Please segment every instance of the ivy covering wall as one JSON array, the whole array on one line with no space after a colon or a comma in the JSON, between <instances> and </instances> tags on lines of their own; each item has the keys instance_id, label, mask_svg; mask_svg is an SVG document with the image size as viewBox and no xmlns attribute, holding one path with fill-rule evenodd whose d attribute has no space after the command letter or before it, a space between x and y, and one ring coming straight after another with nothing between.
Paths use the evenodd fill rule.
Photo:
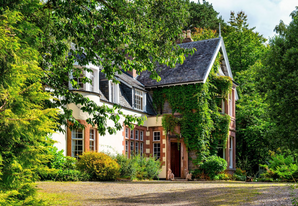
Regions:
<instances>
[{"instance_id":1,"label":"ivy covering wall","mask_svg":"<svg viewBox=\"0 0 298 206\"><path fill-rule=\"evenodd\" d=\"M233 84L231 78L226 76L220 76L216 75L218 72L220 57L218 56L205 84L201 83L185 85L159 88L153 90L153 102L156 110L161 113L165 102L167 100L172 110L172 114L164 114L162 120L162 124L167 133L170 132L177 135L178 138L182 137L189 151L197 151L197 160L193 160L193 163L200 162L208 156L213 155L217 153L217 147L221 146L225 147L229 132L230 116L221 113L221 109L220 107L222 100L226 98L232 89ZM175 133L175 127L180 125L180 134ZM174 113L181 113L179 117L174 116Z\"/></svg>"}]
</instances>

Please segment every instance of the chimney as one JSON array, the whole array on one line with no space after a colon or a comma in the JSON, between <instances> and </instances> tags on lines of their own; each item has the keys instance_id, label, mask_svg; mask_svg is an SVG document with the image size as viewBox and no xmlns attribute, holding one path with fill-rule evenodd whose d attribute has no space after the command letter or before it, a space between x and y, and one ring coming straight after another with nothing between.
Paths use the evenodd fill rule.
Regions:
<instances>
[{"instance_id":1,"label":"chimney","mask_svg":"<svg viewBox=\"0 0 298 206\"><path fill-rule=\"evenodd\" d=\"M185 31L183 31L183 35L184 39L182 43L194 42L193 41L193 39L191 37L191 30L187 30L186 38L184 37L185 35Z\"/></svg>"},{"instance_id":2,"label":"chimney","mask_svg":"<svg viewBox=\"0 0 298 206\"><path fill-rule=\"evenodd\" d=\"M131 70L133 71L128 71L126 72L134 78L136 78L137 74L135 69Z\"/></svg>"}]
</instances>

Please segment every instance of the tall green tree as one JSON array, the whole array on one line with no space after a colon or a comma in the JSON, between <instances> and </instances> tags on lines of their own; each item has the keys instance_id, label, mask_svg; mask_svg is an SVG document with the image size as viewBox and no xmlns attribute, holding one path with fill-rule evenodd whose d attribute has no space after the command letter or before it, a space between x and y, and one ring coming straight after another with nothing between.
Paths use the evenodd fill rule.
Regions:
<instances>
[{"instance_id":1,"label":"tall green tree","mask_svg":"<svg viewBox=\"0 0 298 206\"><path fill-rule=\"evenodd\" d=\"M229 58L229 60L233 73L239 72L248 69L248 67L253 65L261 56L264 51L264 44L266 39L262 37L259 33L254 31L256 28L249 28L249 24L247 22L247 15L242 11L236 14L233 12L231 12L229 24L223 30L223 35ZM234 75L236 80L237 82L237 75Z\"/></svg>"},{"instance_id":2,"label":"tall green tree","mask_svg":"<svg viewBox=\"0 0 298 206\"><path fill-rule=\"evenodd\" d=\"M47 142L46 136L53 132L56 127L56 122L57 110L46 107L47 102L52 100L49 93L45 91L42 85L41 79L45 77L46 72L37 65L41 57L38 51L16 36L16 32L27 32L24 30L20 30L14 27L17 22L23 20L23 16L19 12L6 10L4 14L0 16L0 109L0 159L2 164L1 168L0 185L0 205L30 205L39 204L31 197L36 191L31 183L35 180L34 172L37 168L42 166L42 162L46 160L45 156L41 154L46 148L41 145Z\"/></svg>"},{"instance_id":3,"label":"tall green tree","mask_svg":"<svg viewBox=\"0 0 298 206\"><path fill-rule=\"evenodd\" d=\"M239 85L237 89L239 99L236 103L236 110L237 134L236 149L237 167L247 170L250 175L255 174L259 169L259 164L264 162L268 153L269 147L267 138L268 130L271 125L267 115L268 105L264 104L264 99L256 88L255 84L258 71L263 68L260 60L268 49L268 47L264 44L266 40L259 33L254 31L256 28L250 28L247 22L247 15L242 11L236 14L232 11L228 27L223 28L223 35L230 63L234 78Z\"/></svg>"},{"instance_id":4,"label":"tall green tree","mask_svg":"<svg viewBox=\"0 0 298 206\"><path fill-rule=\"evenodd\" d=\"M219 14L208 1L204 0L202 2L198 0L197 3L193 1L189 2L189 7L190 17L187 25L184 29L190 29L195 32L195 28L203 28L207 29L218 30L219 28L219 22L222 26L227 25Z\"/></svg>"},{"instance_id":5,"label":"tall green tree","mask_svg":"<svg viewBox=\"0 0 298 206\"><path fill-rule=\"evenodd\" d=\"M298 26L298 7L291 14L292 20L288 26L285 26L277 32L281 35L276 36L270 40L270 49L263 62L264 68L259 71L258 87L266 99L266 101L269 105L269 115L276 125L273 129L274 135L274 140L273 144L277 147L286 148L293 150L297 148L298 144L297 138L298 136L298 126L297 122L298 110L297 111L298 103L298 97L297 93L298 89L297 83L298 79L297 75L298 67L297 63L298 57L298 42L297 38Z\"/></svg>"},{"instance_id":6,"label":"tall green tree","mask_svg":"<svg viewBox=\"0 0 298 206\"><path fill-rule=\"evenodd\" d=\"M256 86L256 82L258 78L258 72L263 69L263 66L260 59L255 64L251 66L246 70L236 73L238 80L242 84L237 89L238 92L242 94L240 99L237 102L237 113L236 117L237 125L237 141L236 150L237 166L247 171L249 175L256 174L259 170L259 165L264 164L269 156L269 150L273 150L272 139L271 129L275 127L268 114L268 107L262 94L261 95Z\"/></svg>"},{"instance_id":7,"label":"tall green tree","mask_svg":"<svg viewBox=\"0 0 298 206\"><path fill-rule=\"evenodd\" d=\"M181 37L181 30L185 26L188 15L186 0L160 0L156 1L146 0L129 1L123 0L78 0L74 1L54 0L43 1L39 0L28 0L22 1L8 0L1 3L0 7L18 11L24 15L24 21L16 22L16 27L26 29L26 32L16 32L17 36L37 50L43 58L39 58L39 65L46 73L47 77L43 79L43 83L54 89L51 96L60 98L56 98L47 105L51 108L60 108L64 111L59 114L59 123L67 125L67 120L74 123L74 127L81 125L73 118L71 110L67 109L66 105L71 103L83 105L81 110L90 114L91 118L87 119L88 124L97 124L99 133L103 135L107 132L112 133L122 128L122 124L119 123L120 116L124 116L127 126L132 122L142 123L142 119L129 115L124 115L120 109L120 106L116 105L112 108L97 105L92 101L75 92L70 91L67 84L70 80L68 75L71 71L76 78L80 75L81 70L73 67L75 61L82 66L91 63L97 66L101 66L108 79L116 81L115 74L134 69L138 72L146 70L152 71L152 78L159 80L160 78L155 70L155 63L159 62L173 67L179 61L183 61L186 51L175 45L175 41ZM115 123L113 127L108 127L106 122L110 119ZM82 82L90 82L89 78L84 78ZM71 83L76 87L77 82L72 79Z\"/></svg>"}]
</instances>

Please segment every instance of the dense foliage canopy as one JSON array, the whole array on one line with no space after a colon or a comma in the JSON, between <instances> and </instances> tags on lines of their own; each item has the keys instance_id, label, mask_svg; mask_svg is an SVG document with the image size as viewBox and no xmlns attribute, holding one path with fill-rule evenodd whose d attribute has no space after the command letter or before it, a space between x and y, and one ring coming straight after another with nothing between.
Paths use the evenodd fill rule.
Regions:
<instances>
[{"instance_id":1,"label":"dense foliage canopy","mask_svg":"<svg viewBox=\"0 0 298 206\"><path fill-rule=\"evenodd\" d=\"M151 78L160 79L155 70L155 61L172 66L177 62L183 61L185 51L174 44L177 39L181 38L181 30L186 24L188 14L186 1L180 0L153 1L149 0L132 1L118 0L84 0L74 1L52 0L45 1L33 0L27 0L21 1L9 0L1 3L0 7L20 12L24 18L20 21L15 21L15 27L19 29L15 32L18 37L35 49L42 58L38 58L38 65L47 72L41 83L52 88L53 101L47 103L49 108L59 108L64 111L58 114L60 124L67 124L67 120L72 122L75 127L80 125L73 117L71 110L67 109L66 104L73 103L82 105L81 110L88 113L92 118L87 119L88 124L99 125L98 130L101 135L114 132L122 126L119 122L120 116L124 116L127 126L132 122L142 123L142 119L131 116L127 116L122 113L117 105L112 108L97 105L93 102L79 94L69 90L68 85L69 80L75 88L77 82L68 78L71 71L74 77L79 77L81 70L73 67L75 61L82 66L90 64L102 67L102 72L106 74L107 78L116 81L114 78L115 74L134 69L138 72L145 70L153 71ZM106 126L108 118L115 123L113 127ZM91 80L84 77L83 82L87 82ZM6 12L1 10L0 15Z\"/></svg>"}]
</instances>

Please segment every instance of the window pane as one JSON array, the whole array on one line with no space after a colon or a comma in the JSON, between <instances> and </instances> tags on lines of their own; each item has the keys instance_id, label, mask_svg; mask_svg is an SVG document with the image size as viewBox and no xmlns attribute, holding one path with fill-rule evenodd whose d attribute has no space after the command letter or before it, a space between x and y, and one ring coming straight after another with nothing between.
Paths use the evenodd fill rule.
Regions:
<instances>
[{"instance_id":1,"label":"window pane","mask_svg":"<svg viewBox=\"0 0 298 206\"><path fill-rule=\"evenodd\" d=\"M134 153L134 142L132 141L131 140L130 145L131 146L130 151L131 155L135 154Z\"/></svg>"},{"instance_id":2,"label":"window pane","mask_svg":"<svg viewBox=\"0 0 298 206\"><path fill-rule=\"evenodd\" d=\"M140 131L136 130L135 133L135 139L138 140L138 132Z\"/></svg>"},{"instance_id":3,"label":"window pane","mask_svg":"<svg viewBox=\"0 0 298 206\"><path fill-rule=\"evenodd\" d=\"M135 99L134 97L135 101L135 108L141 110L143 110L143 103L142 105L143 99L143 92L138 90L135 90Z\"/></svg>"},{"instance_id":4,"label":"window pane","mask_svg":"<svg viewBox=\"0 0 298 206\"><path fill-rule=\"evenodd\" d=\"M128 156L128 151L129 153L128 148L128 143L130 142L126 141L125 144L125 151L127 158Z\"/></svg>"},{"instance_id":5,"label":"window pane","mask_svg":"<svg viewBox=\"0 0 298 206\"><path fill-rule=\"evenodd\" d=\"M128 138L129 133L129 129L127 128L125 128L125 137Z\"/></svg>"},{"instance_id":6,"label":"window pane","mask_svg":"<svg viewBox=\"0 0 298 206\"><path fill-rule=\"evenodd\" d=\"M143 141L143 131L140 131L140 140Z\"/></svg>"},{"instance_id":7,"label":"window pane","mask_svg":"<svg viewBox=\"0 0 298 206\"><path fill-rule=\"evenodd\" d=\"M140 143L140 155L143 156L143 143Z\"/></svg>"},{"instance_id":8,"label":"window pane","mask_svg":"<svg viewBox=\"0 0 298 206\"><path fill-rule=\"evenodd\" d=\"M154 132L153 135L154 135L153 140L156 141L160 141L160 132Z\"/></svg>"},{"instance_id":9,"label":"window pane","mask_svg":"<svg viewBox=\"0 0 298 206\"><path fill-rule=\"evenodd\" d=\"M134 135L134 130L131 130L131 139L135 138L133 137Z\"/></svg>"},{"instance_id":10,"label":"window pane","mask_svg":"<svg viewBox=\"0 0 298 206\"><path fill-rule=\"evenodd\" d=\"M157 159L161 158L160 157L160 143L154 143L154 149L153 147L154 151L154 157Z\"/></svg>"},{"instance_id":11,"label":"window pane","mask_svg":"<svg viewBox=\"0 0 298 206\"><path fill-rule=\"evenodd\" d=\"M136 142L135 145L135 154L138 155L138 151L139 147L138 146L138 142Z\"/></svg>"}]
</instances>

